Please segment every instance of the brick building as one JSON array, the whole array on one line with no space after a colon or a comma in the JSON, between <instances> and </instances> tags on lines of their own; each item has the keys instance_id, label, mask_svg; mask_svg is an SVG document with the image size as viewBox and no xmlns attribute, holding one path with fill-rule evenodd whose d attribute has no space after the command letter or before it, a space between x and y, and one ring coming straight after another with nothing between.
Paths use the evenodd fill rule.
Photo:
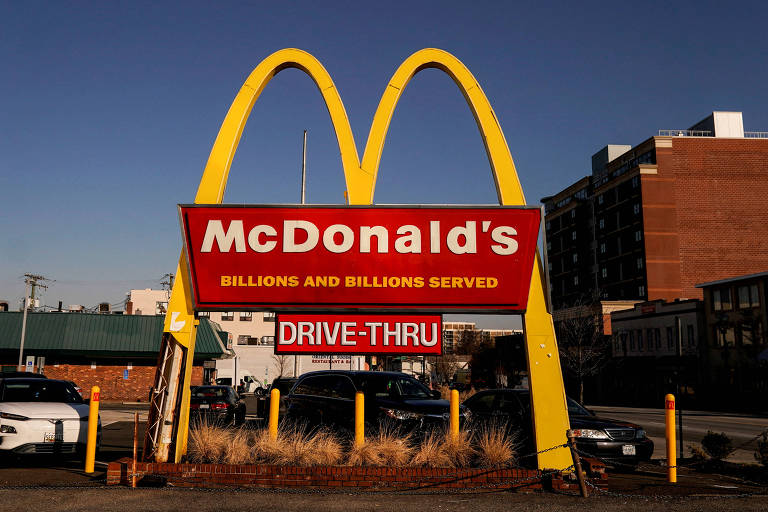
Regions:
<instances>
[{"instance_id":1,"label":"brick building","mask_svg":"<svg viewBox=\"0 0 768 512\"><path fill-rule=\"evenodd\" d=\"M147 401L154 379L163 328L164 316L139 316L52 312L48 313L29 312L27 318L24 353L25 358L31 356L35 359L34 370L43 373L50 378L74 381L81 387L86 398L93 384L101 387L101 399L107 401ZM192 384L202 384L204 362L228 356L221 339L222 335L208 319L201 319L196 342ZM17 371L23 312L1 312L0 317L0 361L3 371ZM41 357L45 359L44 366L40 368Z\"/></svg>"},{"instance_id":2,"label":"brick building","mask_svg":"<svg viewBox=\"0 0 768 512\"><path fill-rule=\"evenodd\" d=\"M592 157L592 173L554 195L544 198L550 285L555 308L602 299L615 300L639 300L703 298L697 283L761 271L768 267L768 210L765 206L768 195L768 132L744 132L741 112L715 112L688 130L663 130L636 146L607 146Z\"/></svg>"}]
</instances>

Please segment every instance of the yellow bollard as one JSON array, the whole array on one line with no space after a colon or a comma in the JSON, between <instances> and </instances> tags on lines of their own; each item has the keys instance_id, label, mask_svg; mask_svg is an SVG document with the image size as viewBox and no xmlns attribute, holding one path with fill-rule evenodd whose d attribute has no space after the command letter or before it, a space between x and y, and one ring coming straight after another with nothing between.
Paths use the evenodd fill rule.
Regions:
<instances>
[{"instance_id":1,"label":"yellow bollard","mask_svg":"<svg viewBox=\"0 0 768 512\"><path fill-rule=\"evenodd\" d=\"M450 395L450 434L453 441L457 441L459 434L459 394L458 390L452 389Z\"/></svg>"},{"instance_id":2,"label":"yellow bollard","mask_svg":"<svg viewBox=\"0 0 768 512\"><path fill-rule=\"evenodd\" d=\"M91 390L88 425L88 432L85 463L85 473L93 473L95 469L95 457L98 429L98 416L100 396L100 390L99 386L93 386Z\"/></svg>"},{"instance_id":3,"label":"yellow bollard","mask_svg":"<svg viewBox=\"0 0 768 512\"><path fill-rule=\"evenodd\" d=\"M269 422L268 425L270 440L275 441L277 438L278 421L279 409L280 393L279 389L275 388L271 390L270 397Z\"/></svg>"},{"instance_id":4,"label":"yellow bollard","mask_svg":"<svg viewBox=\"0 0 768 512\"><path fill-rule=\"evenodd\" d=\"M358 390L355 397L355 447L361 447L364 443L364 393Z\"/></svg>"},{"instance_id":5,"label":"yellow bollard","mask_svg":"<svg viewBox=\"0 0 768 512\"><path fill-rule=\"evenodd\" d=\"M666 445L668 472L668 483L676 483L676 443L675 420L675 397L671 394L667 394L665 398L666 430Z\"/></svg>"}]
</instances>

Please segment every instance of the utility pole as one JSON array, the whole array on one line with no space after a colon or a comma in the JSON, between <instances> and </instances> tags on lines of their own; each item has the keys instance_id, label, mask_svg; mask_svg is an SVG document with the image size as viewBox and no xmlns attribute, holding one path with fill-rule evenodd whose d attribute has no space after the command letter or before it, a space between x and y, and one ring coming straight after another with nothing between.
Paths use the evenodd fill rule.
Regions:
<instances>
[{"instance_id":1,"label":"utility pole","mask_svg":"<svg viewBox=\"0 0 768 512\"><path fill-rule=\"evenodd\" d=\"M17 371L24 371L24 365L23 356L28 309L34 307L35 293L36 288L47 289L47 285L41 284L40 281L49 281L44 276L27 273L24 275L25 281L25 293L23 307L23 317L18 364Z\"/></svg>"},{"instance_id":2,"label":"utility pole","mask_svg":"<svg viewBox=\"0 0 768 512\"><path fill-rule=\"evenodd\" d=\"M174 280L174 273L167 273L162 276L162 280L160 283L163 288L167 292L168 296L168 300L170 299L170 295L172 288Z\"/></svg>"},{"instance_id":3,"label":"utility pole","mask_svg":"<svg viewBox=\"0 0 768 512\"><path fill-rule=\"evenodd\" d=\"M304 205L305 203L305 196L306 174L306 158L307 136L307 130L303 130L303 135L302 159L301 172L301 195L300 193L301 204ZM299 366L299 355L294 355L294 367L293 376L298 378Z\"/></svg>"}]
</instances>

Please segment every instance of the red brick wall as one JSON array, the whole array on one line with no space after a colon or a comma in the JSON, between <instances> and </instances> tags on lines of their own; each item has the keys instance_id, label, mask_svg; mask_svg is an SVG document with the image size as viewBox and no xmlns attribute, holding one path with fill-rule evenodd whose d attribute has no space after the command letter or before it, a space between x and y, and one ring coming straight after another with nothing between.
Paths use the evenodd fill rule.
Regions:
<instances>
[{"instance_id":1,"label":"red brick wall","mask_svg":"<svg viewBox=\"0 0 768 512\"><path fill-rule=\"evenodd\" d=\"M768 140L750 139L678 138L656 138L657 175L642 175L642 194L648 299L702 298L702 291L694 286L700 283L768 270L768 210L765 206L768 195ZM662 147L664 142L671 143L673 147Z\"/></svg>"},{"instance_id":2,"label":"red brick wall","mask_svg":"<svg viewBox=\"0 0 768 512\"><path fill-rule=\"evenodd\" d=\"M97 363L95 368L91 368L91 364L73 365L68 364L48 365L44 368L46 376L53 379L69 380L73 381L82 388L84 397L88 398L92 386L96 385L100 387L100 400L105 401L148 401L149 391L153 383L156 367L134 365L132 369L128 371L128 379L123 379L123 372L127 369L127 365L104 365ZM202 384L203 367L195 365L192 372L192 385Z\"/></svg>"},{"instance_id":3,"label":"red brick wall","mask_svg":"<svg viewBox=\"0 0 768 512\"><path fill-rule=\"evenodd\" d=\"M768 140L754 139L724 139L682 137L672 138L673 146L671 152L657 151L659 178L673 178L674 194L679 246L681 296L687 298L702 298L702 291L693 286L699 283L768 270Z\"/></svg>"}]
</instances>

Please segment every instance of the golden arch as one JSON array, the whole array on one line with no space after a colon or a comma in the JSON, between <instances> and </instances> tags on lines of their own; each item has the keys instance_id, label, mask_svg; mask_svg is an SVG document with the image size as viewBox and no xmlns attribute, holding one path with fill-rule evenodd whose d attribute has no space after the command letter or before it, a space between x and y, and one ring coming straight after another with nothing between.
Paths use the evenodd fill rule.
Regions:
<instances>
[{"instance_id":1,"label":"golden arch","mask_svg":"<svg viewBox=\"0 0 768 512\"><path fill-rule=\"evenodd\" d=\"M317 86L326 104L337 137L350 204L372 204L380 159L392 115L404 88L415 74L426 68L440 69L451 77L467 100L481 133L495 181L499 203L505 205L525 204L524 196L504 135L488 100L471 72L451 54L437 49L422 49L406 59L394 74L383 94L372 123L362 161L360 162L347 115L337 89L325 68L309 53L296 49L284 49L270 55L254 69L232 103L214 144L195 198L195 203L213 204L222 202L229 172L244 126L255 102L269 81L283 69L296 68L306 72ZM156 401L162 403L159 394L153 401L146 444L157 461L167 460L169 447L175 437L175 458L177 463L186 451L189 413L189 391L197 321L194 317L186 261L182 253L164 327L164 349L171 355L168 364L159 367L156 389L165 386L165 407L155 405ZM552 321L545 296L542 264L537 254L530 287L528 308L524 320L528 363L537 450L565 444L565 431L569 425L557 345ZM565 468L571 464L568 449L561 448L538 455L539 468ZM183 374L177 382L172 376L181 369L181 362L172 359L175 353L177 359L184 359ZM175 410L179 412L176 431L172 428Z\"/></svg>"}]
</instances>

